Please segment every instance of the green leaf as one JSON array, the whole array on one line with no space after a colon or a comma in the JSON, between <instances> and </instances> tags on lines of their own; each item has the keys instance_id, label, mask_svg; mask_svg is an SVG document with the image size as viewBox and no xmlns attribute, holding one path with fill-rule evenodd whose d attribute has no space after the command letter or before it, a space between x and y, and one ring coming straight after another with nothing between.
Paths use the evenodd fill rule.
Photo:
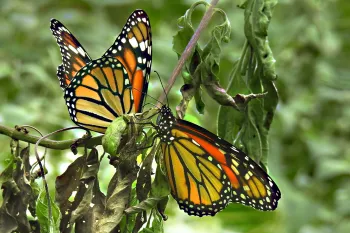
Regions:
<instances>
[{"instance_id":1,"label":"green leaf","mask_svg":"<svg viewBox=\"0 0 350 233\"><path fill-rule=\"evenodd\" d=\"M118 152L121 140L125 134L125 131L127 127L127 123L125 121L124 117L118 117L110 124L105 133L102 139L102 143L104 150L112 156L116 156Z\"/></svg>"},{"instance_id":2,"label":"green leaf","mask_svg":"<svg viewBox=\"0 0 350 233\"><path fill-rule=\"evenodd\" d=\"M211 82L215 80L215 81L219 81L218 77L220 61L221 57L222 49L221 51L222 42L229 42L230 38L231 28L230 22L227 17L227 16L223 10L215 8L213 13L219 13L222 17L224 22L220 25L216 25L212 31L210 40L205 46L201 55L204 62L206 66L205 68L207 73L211 75L207 76L201 76L202 82L203 83Z\"/></svg>"},{"instance_id":3,"label":"green leaf","mask_svg":"<svg viewBox=\"0 0 350 233\"><path fill-rule=\"evenodd\" d=\"M161 166L158 162L158 164L155 177L153 182L152 185L151 193L151 197L165 197L169 195L170 193L170 189L168 183L167 177L166 177L161 169Z\"/></svg>"},{"instance_id":4,"label":"green leaf","mask_svg":"<svg viewBox=\"0 0 350 233\"><path fill-rule=\"evenodd\" d=\"M158 201L157 208L158 212L162 214L164 214L168 201L168 197L170 194L170 187L169 187L167 178L164 174L161 168L162 166L158 163L156 174L154 180L152 184L151 195L149 196L154 197L160 198L162 199Z\"/></svg>"},{"instance_id":5,"label":"green leaf","mask_svg":"<svg viewBox=\"0 0 350 233\"><path fill-rule=\"evenodd\" d=\"M60 232L59 227L59 222L61 215L58 207L52 199L53 198L50 198L51 202L50 201L52 213L52 220L48 219L48 206L47 204L48 202L46 194L43 190L39 195L39 197L37 201L36 210L38 220L40 224L40 228L42 233L51 233Z\"/></svg>"},{"instance_id":6,"label":"green leaf","mask_svg":"<svg viewBox=\"0 0 350 233\"><path fill-rule=\"evenodd\" d=\"M217 121L218 123L217 132L220 137L232 143L234 143L238 134L240 131L245 120L245 116L244 112L241 112L231 106L224 106L220 105L218 117ZM232 72L229 76L230 83L229 83L226 91L228 95L233 96L237 94L237 93L248 94L249 90L247 85L241 72L244 70L244 60L246 59L248 46L247 43L243 46L243 50L240 58L233 66Z\"/></svg>"},{"instance_id":7,"label":"green leaf","mask_svg":"<svg viewBox=\"0 0 350 233\"><path fill-rule=\"evenodd\" d=\"M248 0L244 15L245 19L244 31L247 38L251 46L252 46L258 62L258 66L262 68L263 74L264 79L271 80L275 80L277 76L275 70L275 60L272 53L268 40L267 33L268 28L272 15L273 9L277 3L277 0Z\"/></svg>"},{"instance_id":8,"label":"green leaf","mask_svg":"<svg viewBox=\"0 0 350 233\"><path fill-rule=\"evenodd\" d=\"M181 91L183 98L187 103L194 97L196 105L196 108L200 114L204 114L205 103L203 102L202 97L202 90L200 87L201 81L201 77L197 75L195 73L198 67L202 62L201 53L202 52L199 47L200 46L196 46L199 48L196 48L189 64L190 77L189 81L184 79L185 84L190 84L188 85L192 88L186 90L183 85L181 89Z\"/></svg>"},{"instance_id":9,"label":"green leaf","mask_svg":"<svg viewBox=\"0 0 350 233\"><path fill-rule=\"evenodd\" d=\"M210 96L219 103L225 105L234 105L234 102L231 96L227 95L224 89L220 85L218 81L218 77L221 52L221 46L222 42L228 42L230 37L231 28L230 23L224 11L215 8L213 13L218 13L222 15L224 19L223 23L214 27L211 33L211 38L202 51L198 43L197 43L190 59L186 63L183 73L184 83L189 86L184 85L181 89L183 98L180 104L177 108L178 115L183 118L189 102L194 96L197 109L199 113L203 114L205 105L202 99L202 94L201 85L203 85ZM208 2L200 1L192 5L185 15L179 19L179 23L180 29L178 33L174 38L173 43L173 50L180 56L185 49L185 44L187 45L194 31L192 25L191 16L195 8L200 5L208 6Z\"/></svg>"},{"instance_id":10,"label":"green leaf","mask_svg":"<svg viewBox=\"0 0 350 233\"><path fill-rule=\"evenodd\" d=\"M29 204L28 208L32 215L33 216L35 217L36 215L36 201L38 198L41 190L39 184L33 180L30 184L32 191L32 197L29 203Z\"/></svg>"},{"instance_id":11,"label":"green leaf","mask_svg":"<svg viewBox=\"0 0 350 233\"><path fill-rule=\"evenodd\" d=\"M177 33L173 38L173 51L177 53L178 56L181 56L192 36L194 32L194 30L191 21L191 15L193 11L193 7L192 7L186 11L185 15L179 18L178 21L178 26L180 29Z\"/></svg>"},{"instance_id":12,"label":"green leaf","mask_svg":"<svg viewBox=\"0 0 350 233\"><path fill-rule=\"evenodd\" d=\"M163 233L164 231L163 222L164 224L164 222L161 215L158 212L154 211L153 210L152 214L153 220L151 224L151 226L148 226L141 231L139 232L142 233Z\"/></svg>"},{"instance_id":13,"label":"green leaf","mask_svg":"<svg viewBox=\"0 0 350 233\"><path fill-rule=\"evenodd\" d=\"M275 1L251 0L247 0L239 6L245 10L245 34L248 40L245 44L240 58L232 73L232 78L227 91L231 96L235 93L260 93L267 92L263 99L254 100L250 104L242 113L238 113L233 110L226 107L220 107L218 119L218 132L219 136L240 146L242 145L249 156L259 163L261 161L266 167L268 152L268 133L278 101L278 94L273 82L276 77L274 64L275 60L270 49L267 36L267 31Z\"/></svg>"},{"instance_id":14,"label":"green leaf","mask_svg":"<svg viewBox=\"0 0 350 233\"><path fill-rule=\"evenodd\" d=\"M254 159L256 161L260 161L260 160L263 156L267 157L267 156L263 151L263 146L262 137L261 133L259 129L261 128L261 121L263 116L256 110L260 108L258 104L253 106L253 102L247 109L246 114L246 120L243 125L242 129L243 129L239 138L240 138L248 155Z\"/></svg>"},{"instance_id":15,"label":"green leaf","mask_svg":"<svg viewBox=\"0 0 350 233\"><path fill-rule=\"evenodd\" d=\"M7 181L12 180L12 175L14 168L15 163L14 158L13 156L11 159L4 170L1 172L0 177L0 183L3 183Z\"/></svg>"},{"instance_id":16,"label":"green leaf","mask_svg":"<svg viewBox=\"0 0 350 233\"><path fill-rule=\"evenodd\" d=\"M117 175L117 182L115 188L111 189L111 192L107 194L106 208L101 218L97 224L97 232L109 232L115 228L123 218L124 214L125 207L129 204L129 197L131 190L131 185L136 177L136 173L132 173L121 179Z\"/></svg>"},{"instance_id":17,"label":"green leaf","mask_svg":"<svg viewBox=\"0 0 350 233\"><path fill-rule=\"evenodd\" d=\"M183 97L182 101L179 107L180 111L184 113L186 111L189 101L195 96L196 106L199 113L204 113L204 103L202 100L200 86L200 78L193 76L198 65L202 62L201 55L202 51L197 43L190 59L186 62L185 67L182 73L182 76L185 84L189 84L188 88L184 85L181 90ZM200 1L191 6L186 12L184 16L180 17L178 20L178 25L180 29L177 33L173 38L173 49L177 54L179 58L183 52L194 33L191 17L194 10L197 6L202 4L206 6L208 5L206 2Z\"/></svg>"}]
</instances>

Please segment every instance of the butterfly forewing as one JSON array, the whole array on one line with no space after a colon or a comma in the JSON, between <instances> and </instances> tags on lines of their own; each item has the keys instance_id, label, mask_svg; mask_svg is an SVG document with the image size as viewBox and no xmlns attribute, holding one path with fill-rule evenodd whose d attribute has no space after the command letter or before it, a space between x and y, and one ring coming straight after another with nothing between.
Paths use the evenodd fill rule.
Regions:
<instances>
[{"instance_id":1,"label":"butterfly forewing","mask_svg":"<svg viewBox=\"0 0 350 233\"><path fill-rule=\"evenodd\" d=\"M133 101L133 97L131 91L131 87L126 69L121 62L114 58L103 57L99 59L92 61L80 70L65 91L65 98L71 118L76 124L84 128L103 133L110 123L117 117L128 113L135 112Z\"/></svg>"},{"instance_id":2,"label":"butterfly forewing","mask_svg":"<svg viewBox=\"0 0 350 233\"><path fill-rule=\"evenodd\" d=\"M133 88L132 92L134 97L135 110L138 112L142 110L143 101L147 92L148 85L151 68L152 56L152 47L151 28L149 19L146 13L142 10L135 10L130 16L127 21L120 34L115 41L112 46L108 49L104 55L106 57L113 57L118 59L125 67L128 73L130 82Z\"/></svg>"},{"instance_id":3,"label":"butterfly forewing","mask_svg":"<svg viewBox=\"0 0 350 233\"><path fill-rule=\"evenodd\" d=\"M89 62L92 60L87 53L78 41L62 23L55 19L52 18L50 28L53 34L56 39L58 45L59 45L62 58L62 64L58 66L57 71L57 76L60 82L60 85L63 90L68 86L73 79L77 72Z\"/></svg>"}]
</instances>

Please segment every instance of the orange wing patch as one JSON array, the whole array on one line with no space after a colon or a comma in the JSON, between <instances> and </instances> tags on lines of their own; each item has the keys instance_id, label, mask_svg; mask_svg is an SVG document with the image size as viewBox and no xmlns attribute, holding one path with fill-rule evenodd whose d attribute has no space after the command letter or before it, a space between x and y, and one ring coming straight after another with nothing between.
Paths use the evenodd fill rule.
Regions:
<instances>
[{"instance_id":1,"label":"orange wing patch","mask_svg":"<svg viewBox=\"0 0 350 233\"><path fill-rule=\"evenodd\" d=\"M125 65L131 73L132 74L134 74L134 73L136 69L136 59L135 55L130 49L126 48L124 52L124 57ZM133 75L132 76L130 80L131 84L133 81Z\"/></svg>"},{"instance_id":2,"label":"orange wing patch","mask_svg":"<svg viewBox=\"0 0 350 233\"><path fill-rule=\"evenodd\" d=\"M226 159L223 153L219 151L219 149L218 148L207 141L194 135L187 132L184 133L197 142L201 147L207 151L207 153L214 157L220 164L225 165L226 165Z\"/></svg>"},{"instance_id":3,"label":"orange wing patch","mask_svg":"<svg viewBox=\"0 0 350 233\"><path fill-rule=\"evenodd\" d=\"M98 101L101 101L99 94L97 92L90 89L84 86L78 86L76 90L75 91L75 96L78 97L88 97L94 99Z\"/></svg>"},{"instance_id":4,"label":"orange wing patch","mask_svg":"<svg viewBox=\"0 0 350 233\"><path fill-rule=\"evenodd\" d=\"M135 108L137 112L141 111L141 101L142 103L144 93L142 93L144 82L143 72L141 70L137 70L135 73L132 84L133 90L132 90L134 101Z\"/></svg>"},{"instance_id":5,"label":"orange wing patch","mask_svg":"<svg viewBox=\"0 0 350 233\"><path fill-rule=\"evenodd\" d=\"M99 87L95 79L90 75L87 75L83 78L82 85L95 89L97 92Z\"/></svg>"},{"instance_id":6,"label":"orange wing patch","mask_svg":"<svg viewBox=\"0 0 350 233\"><path fill-rule=\"evenodd\" d=\"M113 92L116 92L117 91L117 87L116 84L113 70L109 67L104 67L102 70L105 75L106 78L109 85L109 86Z\"/></svg>"}]
</instances>

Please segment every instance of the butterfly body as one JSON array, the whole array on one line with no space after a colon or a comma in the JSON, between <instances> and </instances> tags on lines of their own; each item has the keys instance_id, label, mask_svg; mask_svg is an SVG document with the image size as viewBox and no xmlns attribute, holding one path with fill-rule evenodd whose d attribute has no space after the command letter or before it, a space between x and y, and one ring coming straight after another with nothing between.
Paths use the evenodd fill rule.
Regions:
<instances>
[{"instance_id":1,"label":"butterfly body","mask_svg":"<svg viewBox=\"0 0 350 233\"><path fill-rule=\"evenodd\" d=\"M71 118L76 124L84 128L98 132L104 133L107 127L115 118L124 114L141 112L144 100L147 92L152 60L152 46L151 27L147 14L142 10L135 10L128 19L120 34L112 45L104 54L100 59L92 60L82 46L69 30L61 23L57 19L52 19L50 28L60 48L62 59L62 64L57 67L57 74Z\"/></svg>"},{"instance_id":2,"label":"butterfly body","mask_svg":"<svg viewBox=\"0 0 350 233\"><path fill-rule=\"evenodd\" d=\"M187 121L176 118L167 106L163 106L158 117L156 129L160 138L166 171L172 195L177 201L181 209L190 215L202 216L209 215L214 215L223 209L231 202L244 204L263 211L270 210L274 210L280 197L280 192L277 186L264 170L243 152L236 148L231 144L208 131L198 126Z\"/></svg>"}]
</instances>

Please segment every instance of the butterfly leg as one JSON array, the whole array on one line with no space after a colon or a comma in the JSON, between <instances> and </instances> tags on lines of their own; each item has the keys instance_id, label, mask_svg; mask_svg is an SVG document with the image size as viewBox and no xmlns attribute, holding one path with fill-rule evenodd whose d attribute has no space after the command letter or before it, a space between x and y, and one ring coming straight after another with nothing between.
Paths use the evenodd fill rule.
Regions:
<instances>
[{"instance_id":1,"label":"butterfly leg","mask_svg":"<svg viewBox=\"0 0 350 233\"><path fill-rule=\"evenodd\" d=\"M155 128L157 127L154 123L150 122L130 122L130 124L134 124L145 125L150 125Z\"/></svg>"},{"instance_id":2,"label":"butterfly leg","mask_svg":"<svg viewBox=\"0 0 350 233\"><path fill-rule=\"evenodd\" d=\"M135 149L137 150L128 151L129 153L134 152L139 150L143 150L153 147L155 143L156 138L160 137L157 135L155 135L153 139L151 144L148 146L147 146L140 148Z\"/></svg>"},{"instance_id":3,"label":"butterfly leg","mask_svg":"<svg viewBox=\"0 0 350 233\"><path fill-rule=\"evenodd\" d=\"M150 148L154 146L155 142L155 140L160 136L156 135L153 137L152 143L148 146L141 148L138 149L141 150L142 150Z\"/></svg>"}]
</instances>

